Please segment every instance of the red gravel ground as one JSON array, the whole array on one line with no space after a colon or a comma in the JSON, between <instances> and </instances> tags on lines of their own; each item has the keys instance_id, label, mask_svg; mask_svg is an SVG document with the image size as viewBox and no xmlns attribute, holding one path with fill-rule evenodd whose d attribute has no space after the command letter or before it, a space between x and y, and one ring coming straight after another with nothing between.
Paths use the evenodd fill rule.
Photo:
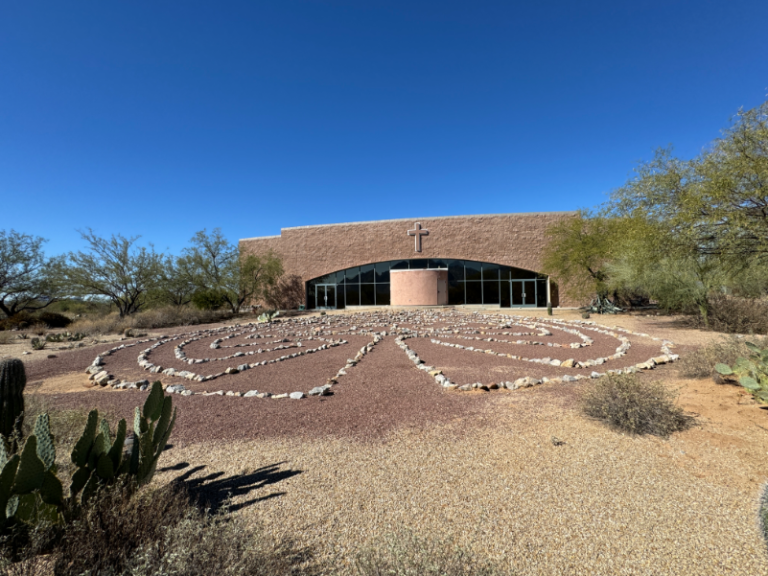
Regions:
<instances>
[{"instance_id":1,"label":"red gravel ground","mask_svg":"<svg viewBox=\"0 0 768 576\"><path fill-rule=\"evenodd\" d=\"M138 367L137 356L154 342L145 343L104 356L106 369L120 380L160 379L164 384L181 384L195 392L220 390L242 392L254 389L274 394L307 391L326 382L378 334L388 334L333 386L331 396L289 400L194 395L173 397L180 414L174 437L181 442L243 439L276 436L348 436L378 439L397 426L423 426L470 416L479 423L487 412L488 403L502 395L527 394L531 390L480 392L444 391L427 372L418 369L396 344L394 334L427 333L425 337L407 338L405 342L425 363L442 370L456 384L512 381L522 376L554 377L566 374L588 374L592 369L567 369L433 344L430 338L524 357L586 360L613 354L621 341L577 325L572 326L595 341L592 345L576 349L482 341L474 337L569 344L582 339L550 325L551 337L527 326L500 327L500 322L510 322L509 316L460 314L455 312L417 312L404 315L378 312L291 319L278 324L240 327L237 331L208 334L183 348L188 358L221 358L235 353L271 349L278 345L292 346L301 341L302 347L189 365L175 358L173 350L182 340L171 341L149 352L148 359L157 365L209 375L240 364L267 360L343 339L346 344L205 382L196 382L160 374L151 374ZM135 390L116 391L110 388L61 393L46 385L48 402L60 408L95 408L130 418L134 407L142 403L146 394ZM114 348L113 344L57 354L58 358L29 362L27 369L30 393L44 380L73 373L87 383L85 369L96 356ZM599 371L633 365L660 354L660 342L626 333L633 345L624 357L593 368ZM536 392L572 402L578 384L546 384ZM236 335L221 342L218 349L210 349L210 342L227 334ZM256 333L267 337L252 340L244 336ZM500 332L522 333L526 335L504 335ZM190 333L211 327L195 327Z\"/></svg>"}]
</instances>

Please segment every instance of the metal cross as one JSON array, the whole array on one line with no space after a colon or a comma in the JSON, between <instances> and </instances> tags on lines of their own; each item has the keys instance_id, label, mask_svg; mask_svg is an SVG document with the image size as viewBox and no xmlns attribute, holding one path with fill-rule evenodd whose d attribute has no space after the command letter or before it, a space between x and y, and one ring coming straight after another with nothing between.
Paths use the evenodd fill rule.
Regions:
<instances>
[{"instance_id":1,"label":"metal cross","mask_svg":"<svg viewBox=\"0 0 768 576\"><path fill-rule=\"evenodd\" d=\"M415 236L415 252L422 252L422 242L421 237L424 236L429 235L429 231L421 228L421 223L416 221L414 230L408 230L407 233L410 236Z\"/></svg>"}]
</instances>

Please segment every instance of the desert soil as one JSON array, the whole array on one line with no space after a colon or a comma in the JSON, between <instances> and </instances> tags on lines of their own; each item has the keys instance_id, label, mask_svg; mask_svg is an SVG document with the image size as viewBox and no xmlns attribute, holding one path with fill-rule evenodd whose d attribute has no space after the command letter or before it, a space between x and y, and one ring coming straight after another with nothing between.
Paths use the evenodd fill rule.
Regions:
<instances>
[{"instance_id":1,"label":"desert soil","mask_svg":"<svg viewBox=\"0 0 768 576\"><path fill-rule=\"evenodd\" d=\"M428 374L416 369L390 337L381 342L333 388L333 396L292 401L212 396L173 397L181 416L156 482L182 479L204 490L213 505L231 496L232 509L275 533L292 537L344 568L360 549L385 534L405 529L456 541L523 574L768 574L766 546L759 534L756 514L760 487L768 478L768 413L737 387L680 378L674 364L662 366L640 377L658 379L679 393L679 405L697 417L696 427L667 439L625 436L579 415L578 397L588 383L548 384L512 391L445 393ZM55 351L57 358L26 356L30 390L55 407L98 407L126 417L143 398L142 392L83 388L83 370L97 354L116 345L109 343L74 351ZM272 386L275 393L311 389L370 338L349 335L350 346L331 349L307 362L285 362L194 385L201 390L242 390ZM504 362L413 338L406 341L428 363L451 365L459 383L539 374L528 363ZM675 341L681 355L720 336L682 327L677 318L624 316L592 317L593 321ZM136 352L110 357L107 367L128 377L151 377L135 367ZM656 343L633 339L633 362L659 353ZM589 354L610 350L612 344L597 336ZM578 320L574 311L555 311L555 319ZM545 350L554 359L560 349ZM169 385L184 381L162 378Z\"/></svg>"}]
</instances>

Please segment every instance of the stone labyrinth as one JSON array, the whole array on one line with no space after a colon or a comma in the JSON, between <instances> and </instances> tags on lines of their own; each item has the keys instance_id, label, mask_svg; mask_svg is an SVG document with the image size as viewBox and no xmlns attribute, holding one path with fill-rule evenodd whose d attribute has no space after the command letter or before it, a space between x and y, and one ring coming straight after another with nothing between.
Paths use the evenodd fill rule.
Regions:
<instances>
[{"instance_id":1,"label":"stone labyrinth","mask_svg":"<svg viewBox=\"0 0 768 576\"><path fill-rule=\"evenodd\" d=\"M392 363L403 362L428 375L435 385L451 391L491 390L524 388L548 382L566 384L611 373L633 373L676 360L672 342L619 328L609 328L590 321L574 321L495 314L421 310L408 312L375 311L336 315L287 318L269 323L251 323L143 339L104 351L86 370L91 384L122 389L146 389L150 379L163 379L167 392L184 395L222 395L253 398L299 398L343 392L345 378L354 371L366 371L366 355L384 353ZM407 371L416 382L423 382L418 373ZM388 376L377 374L371 381Z\"/></svg>"}]
</instances>

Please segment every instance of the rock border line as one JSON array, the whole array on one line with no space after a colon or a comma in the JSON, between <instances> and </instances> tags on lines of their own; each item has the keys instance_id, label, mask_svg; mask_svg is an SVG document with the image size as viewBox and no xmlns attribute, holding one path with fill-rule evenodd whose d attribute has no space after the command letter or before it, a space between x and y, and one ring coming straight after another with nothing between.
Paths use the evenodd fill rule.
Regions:
<instances>
[{"instance_id":1,"label":"rock border line","mask_svg":"<svg viewBox=\"0 0 768 576\"><path fill-rule=\"evenodd\" d=\"M592 321L578 320L566 321L554 319L543 321L537 318L473 313L467 317L477 324L499 322L499 330L521 326L533 332L504 332L472 331L488 337L472 336L454 326L427 328L421 332L399 326L400 316L390 313L392 331L358 330L357 326L331 335L354 335L373 334L374 338L322 385L305 392L275 394L253 390L244 393L231 391L201 392L189 390L182 384L165 385L166 392L184 395L250 397L278 399L328 395L332 387L386 336L395 336L395 342L419 370L427 372L442 389L459 391L505 389L514 390L546 383L570 383L585 379L598 378L607 374L635 373L677 360L679 356L672 351L674 342L621 328L609 328ZM159 336L117 346L97 356L85 371L95 384L121 390L130 389L146 390L149 386L149 380L117 381L104 367L104 358L116 352L148 343L153 343L137 356L138 365L148 372L199 382L211 381L223 376L316 353L350 343L342 338L337 340L310 334L292 343L287 337L255 333L259 328L285 330L290 320L284 320L278 325L259 323L239 324L173 336ZM450 380L440 368L425 364L406 341L412 338L428 338L434 344L521 361L577 369L593 368L625 356L632 344L627 336L637 336L661 342L661 354L631 366L599 372L594 369L589 375L583 374L536 378L528 376L497 383L476 382L460 385ZM451 338L475 341L575 349L591 346L594 340L573 326L615 338L621 342L612 355L583 361L525 357L446 341ZM176 359L189 365L196 365L257 355L261 353L295 349L300 351L268 360L231 366L220 372L206 376L187 370L164 368L151 362L148 358L157 347L180 340L173 350ZM268 344L279 344L273 348L234 353L223 358L187 358L184 346L207 337L220 335L209 344L210 349L227 348L231 349ZM568 344L522 340L511 341L493 336L532 336L552 336L551 328L579 337L582 341ZM222 342L237 337L252 339L277 338L269 342L221 346ZM304 348L304 342L325 342L314 348ZM435 316L411 312L420 320ZM333 323L326 321L328 329ZM346 317L355 319L353 314Z\"/></svg>"}]
</instances>

